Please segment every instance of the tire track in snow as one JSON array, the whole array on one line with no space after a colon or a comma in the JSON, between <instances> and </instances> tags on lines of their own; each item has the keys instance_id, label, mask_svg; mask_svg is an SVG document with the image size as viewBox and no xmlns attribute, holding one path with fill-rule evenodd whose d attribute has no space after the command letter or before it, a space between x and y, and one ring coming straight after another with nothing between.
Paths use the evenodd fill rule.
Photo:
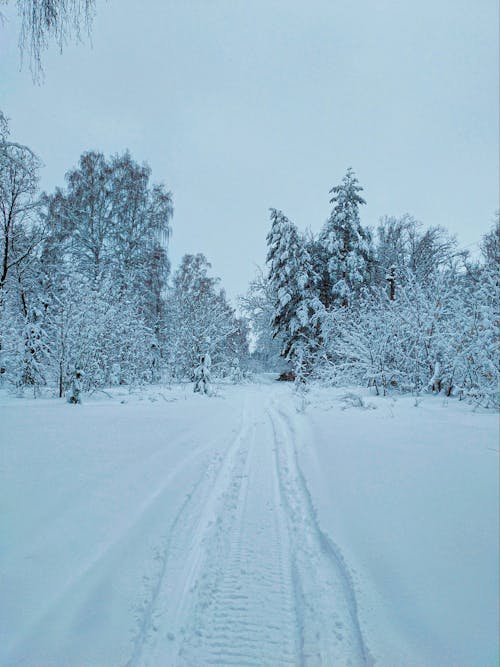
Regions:
<instances>
[{"instance_id":1,"label":"tire track in snow","mask_svg":"<svg viewBox=\"0 0 500 667\"><path fill-rule=\"evenodd\" d=\"M21 643L27 641L41 632L44 624L54 611L72 597L84 583L86 578L99 567L102 562L112 557L114 552L126 548L126 544L131 534L149 512L153 511L163 500L163 495L173 480L185 470L188 466L201 457L211 448L213 448L215 442L211 441L189 453L171 469L158 487L155 486L145 499L130 516L126 524L105 544L98 551L90 554L74 572L62 588L54 591L52 597L45 599L41 609L29 626L23 637L9 647L9 652L14 656L18 650ZM146 469L146 464L150 464L153 459L159 458L158 450L147 456L142 463L141 470ZM203 481L207 473L204 473L194 486L186 498L187 501ZM133 469L131 465L124 468L126 472ZM137 462L135 465L136 474L140 474L137 467ZM211 462L210 469L214 468L214 461ZM181 440L187 442L187 437Z\"/></svg>"},{"instance_id":2,"label":"tire track in snow","mask_svg":"<svg viewBox=\"0 0 500 667\"><path fill-rule=\"evenodd\" d=\"M310 667L337 665L341 667L370 667L374 664L363 639L358 618L356 597L350 573L338 547L320 528L309 490L298 462L296 435L289 417L273 403L267 412L274 432L276 459L282 494L287 514L292 554L293 588L300 635L300 665Z\"/></svg>"},{"instance_id":3,"label":"tire track in snow","mask_svg":"<svg viewBox=\"0 0 500 667\"><path fill-rule=\"evenodd\" d=\"M272 666L297 665L299 650L297 624L292 587L290 547L286 518L282 504L273 448L273 433L262 406L258 406L260 414L254 416L254 428L249 434L247 459L239 483L231 484L214 531L207 537L209 546L191 629L182 648L179 665L190 667L194 665Z\"/></svg>"},{"instance_id":4,"label":"tire track in snow","mask_svg":"<svg viewBox=\"0 0 500 667\"><path fill-rule=\"evenodd\" d=\"M288 416L275 405L266 403L267 395L261 395L253 406L244 405L241 429L223 456L197 482L177 513L159 557L160 567L143 609L132 655L125 667L198 667L216 665L278 667L285 664L306 667L369 667L373 664L363 641L358 620L356 599L349 571L337 547L319 527L310 494L298 463L295 432Z\"/></svg>"},{"instance_id":5,"label":"tire track in snow","mask_svg":"<svg viewBox=\"0 0 500 667\"><path fill-rule=\"evenodd\" d=\"M145 578L154 580L145 593L129 660L125 663L125 667L135 667L153 665L177 665L177 657L186 619L189 615L190 594L203 560L203 537L215 518L215 508L229 470L241 459L243 437L247 427L247 409L245 400L239 430L223 455L216 456L185 498L171 524L167 535L156 556L159 565L155 576Z\"/></svg>"}]
</instances>

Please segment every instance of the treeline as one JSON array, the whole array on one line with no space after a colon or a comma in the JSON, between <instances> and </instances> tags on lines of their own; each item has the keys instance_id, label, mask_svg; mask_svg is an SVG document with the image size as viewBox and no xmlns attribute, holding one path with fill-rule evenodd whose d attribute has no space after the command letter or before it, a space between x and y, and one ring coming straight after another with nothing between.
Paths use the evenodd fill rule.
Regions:
<instances>
[{"instance_id":1,"label":"treeline","mask_svg":"<svg viewBox=\"0 0 500 667\"><path fill-rule=\"evenodd\" d=\"M240 362L248 353L247 324L236 316L217 280L208 276L210 265L203 255L186 256L172 277L167 252L173 213L172 195L162 184L152 184L149 166L136 164L128 152L108 158L93 150L82 154L78 166L66 173L66 185L49 195L38 191L39 160L28 147L10 140L7 121L0 112L0 379L21 391L28 386L36 394L44 387L56 390L59 396L70 394L75 383L84 392L108 385L158 382L161 378L193 379L201 354L211 354L214 375L235 374Z\"/></svg>"},{"instance_id":2,"label":"treeline","mask_svg":"<svg viewBox=\"0 0 500 667\"><path fill-rule=\"evenodd\" d=\"M257 338L257 353L268 368L274 364L278 353L285 359L298 384L314 378L333 384L365 384L385 394L389 389L410 392L431 391L471 398L485 406L498 406L499 372L498 362L499 322L499 223L480 242L481 257L472 261L467 253L458 249L456 241L440 226L425 230L410 216L383 218L375 232L360 225L359 209L365 202L361 195L362 189L350 168L340 184L331 190L331 213L319 235L301 235L294 224L279 211L271 210L271 229L268 235L268 273L255 280L242 304L253 315L253 325Z\"/></svg>"},{"instance_id":3,"label":"treeline","mask_svg":"<svg viewBox=\"0 0 500 667\"><path fill-rule=\"evenodd\" d=\"M247 317L237 317L217 279L210 276L210 264L202 254L185 256L172 275L167 252L173 214L172 194L162 185L152 183L149 166L136 163L128 152L108 158L95 150L84 153L76 167L67 172L65 186L48 195L37 188L41 162L29 148L10 139L7 121L0 111L0 382L23 392L28 387L36 395L42 388L67 397L111 385L197 380L202 376L241 378L244 367L286 371L302 387L312 378L331 384L365 384L384 394L389 390L418 393L425 391L468 397L485 406L498 406L499 278L500 259L499 222L480 242L480 256L473 260L442 227L424 228L410 216L383 218L375 231L361 225L362 189L352 169L331 192L331 213L319 235L302 234L282 212L272 209L266 273L259 274L240 303ZM256 346L252 356L248 350L251 336Z\"/></svg>"}]
</instances>

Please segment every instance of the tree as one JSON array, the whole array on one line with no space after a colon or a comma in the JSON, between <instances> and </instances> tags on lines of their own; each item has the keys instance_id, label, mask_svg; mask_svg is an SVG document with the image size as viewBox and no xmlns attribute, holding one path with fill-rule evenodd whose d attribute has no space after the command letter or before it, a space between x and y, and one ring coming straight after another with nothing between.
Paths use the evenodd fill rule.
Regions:
<instances>
[{"instance_id":1,"label":"tree","mask_svg":"<svg viewBox=\"0 0 500 667\"><path fill-rule=\"evenodd\" d=\"M500 210L496 214L496 219L494 224L489 232L483 236L480 246L483 259L486 266L490 266L494 269L498 269L500 262Z\"/></svg>"},{"instance_id":2,"label":"tree","mask_svg":"<svg viewBox=\"0 0 500 667\"><path fill-rule=\"evenodd\" d=\"M281 352L284 343L282 334L273 335L271 324L274 314L275 302L273 289L270 282L262 270L258 268L256 277L251 282L246 295L240 298L240 306L250 322L251 330L254 342L254 351L252 355L260 370L273 371L277 372L283 370L283 361L281 357Z\"/></svg>"},{"instance_id":3,"label":"tree","mask_svg":"<svg viewBox=\"0 0 500 667\"><path fill-rule=\"evenodd\" d=\"M325 353L321 359L317 374L329 383L350 384L362 384L374 387L377 394L381 391L385 394L390 386L398 387L403 377L400 366L401 358L399 347L400 340L398 327L399 323L396 310L398 304L391 303L384 291L379 288L374 288L369 292L365 292L352 307L334 309L327 313L324 319L323 330L325 341Z\"/></svg>"},{"instance_id":4,"label":"tree","mask_svg":"<svg viewBox=\"0 0 500 667\"><path fill-rule=\"evenodd\" d=\"M128 152L106 159L102 153L93 151L82 154L78 167L69 171L66 176L67 190L57 189L54 194L44 198L44 219L50 231L50 242L44 251L53 268L69 263L72 272L94 282L96 287L112 277L119 301L134 302L138 315L157 337L157 346L160 347L164 318L164 303L163 294L170 267L167 256L167 245L170 234L170 223L173 213L172 197L162 184L150 185L151 172L147 165L137 165Z\"/></svg>"},{"instance_id":5,"label":"tree","mask_svg":"<svg viewBox=\"0 0 500 667\"><path fill-rule=\"evenodd\" d=\"M29 64L34 80L39 81L43 75L42 54L48 47L51 41L55 41L61 52L69 39L73 37L81 40L83 33L90 34L91 27L94 14L95 0L17 0L18 13L21 20L21 28L19 38L19 45L22 58L27 53L29 60ZM9 0L1 0L5 5Z\"/></svg>"},{"instance_id":6,"label":"tree","mask_svg":"<svg viewBox=\"0 0 500 667\"><path fill-rule=\"evenodd\" d=\"M172 211L171 195L162 186L149 184L149 167L136 165L128 153L108 159L95 151L83 154L79 167L69 172L67 190L58 189L53 195L45 195L35 213L41 215L45 232L34 250L17 262L14 250L26 248L36 226L33 222L16 226L10 236L8 269L8 328L3 327L3 336L8 338L8 377L17 384L34 386L56 384L60 397L70 388L76 370L83 372L80 381L83 391L93 390L106 384L126 384L158 381L161 375L165 299L164 290L169 268L166 244L169 236Z\"/></svg>"},{"instance_id":7,"label":"tree","mask_svg":"<svg viewBox=\"0 0 500 667\"><path fill-rule=\"evenodd\" d=\"M114 205L117 195L113 188L112 177L113 169L102 153L90 151L81 155L78 167L66 173L67 192L57 189L55 195L48 199L46 219L60 239L67 242L67 251L71 258L72 266L82 275L93 279L97 285L109 270L111 261L114 215Z\"/></svg>"},{"instance_id":8,"label":"tree","mask_svg":"<svg viewBox=\"0 0 500 667\"><path fill-rule=\"evenodd\" d=\"M312 264L304 242L299 236L297 229L280 211L271 208L271 229L267 237L268 247L267 262L269 266L268 280L273 294L274 306L272 321L273 336L281 336L283 343L281 354L284 358L292 362L296 370L301 370L302 375L307 375L311 369L313 356L319 345L319 320L321 306L315 286Z\"/></svg>"},{"instance_id":9,"label":"tree","mask_svg":"<svg viewBox=\"0 0 500 667\"><path fill-rule=\"evenodd\" d=\"M499 407L500 367L499 359L500 331L500 218L497 213L497 220L490 232L485 235L480 244L482 259L474 272L468 271L467 276L468 289L464 290L465 307L465 330L462 338L461 357L464 381L463 386L464 392L485 407Z\"/></svg>"},{"instance_id":10,"label":"tree","mask_svg":"<svg viewBox=\"0 0 500 667\"><path fill-rule=\"evenodd\" d=\"M4 116L0 111L0 358L1 373L5 372L5 311L6 292L9 287L13 293L11 303L18 302L25 320L28 316L27 287L25 278L34 258L36 249L42 238L42 233L37 222L39 207L39 200L37 194L40 161L28 147L10 141L8 124Z\"/></svg>"},{"instance_id":11,"label":"tree","mask_svg":"<svg viewBox=\"0 0 500 667\"><path fill-rule=\"evenodd\" d=\"M116 156L110 161L111 171L111 189L113 194L111 255L110 259L115 281L121 293L129 298L136 299L145 321L154 331L160 345L164 323L164 301L163 296L170 268L167 253L168 242L171 234L170 222L173 215L172 194L161 184L150 185L151 170L148 165L138 165L126 151L122 156Z\"/></svg>"},{"instance_id":12,"label":"tree","mask_svg":"<svg viewBox=\"0 0 500 667\"><path fill-rule=\"evenodd\" d=\"M321 242L328 254L327 270L329 275L330 293L325 304L327 308L335 304L346 306L352 301L353 296L359 293L361 287L369 282L369 276L371 268L371 241L369 233L361 226L359 216L359 206L366 203L359 193L364 189L359 184L353 170L349 168L344 177L341 184L332 188L329 192L333 195L330 201L333 206L330 216L324 227L320 237Z\"/></svg>"},{"instance_id":13,"label":"tree","mask_svg":"<svg viewBox=\"0 0 500 667\"><path fill-rule=\"evenodd\" d=\"M329 253L327 249L320 238L315 238L310 232L305 240L305 246L310 258L314 279L316 289L321 302L327 309L331 305L332 299L332 288L329 268Z\"/></svg>"},{"instance_id":14,"label":"tree","mask_svg":"<svg viewBox=\"0 0 500 667\"><path fill-rule=\"evenodd\" d=\"M422 231L422 224L406 213L401 217L386 216L381 219L377 231L376 256L375 263L374 282L381 285L388 282L390 299L394 300L400 287L406 276L410 275L415 277L422 284L432 282L437 272L444 269L455 255L456 241L444 228L436 226Z\"/></svg>"},{"instance_id":15,"label":"tree","mask_svg":"<svg viewBox=\"0 0 500 667\"><path fill-rule=\"evenodd\" d=\"M67 251L72 257L72 263L82 273L99 281L106 273L113 273L124 292L134 282L146 283L151 277L143 273L145 269L150 270L155 256L165 249L170 235L170 221L173 213L172 196L161 184L150 185L151 170L147 165L138 165L131 157L129 152L106 159L102 153L91 151L81 154L78 167L66 172L67 191L59 189L45 200L46 219L51 228L52 236L57 236L59 243L67 242ZM159 270L168 272L168 264L164 255Z\"/></svg>"},{"instance_id":16,"label":"tree","mask_svg":"<svg viewBox=\"0 0 500 667\"><path fill-rule=\"evenodd\" d=\"M30 149L19 144L7 141L8 127L4 116L0 113L0 272L0 309L2 301L2 293L7 281L9 273L14 267L19 265L27 259L39 240L38 234L32 234L35 215L40 204L37 197L38 179L38 171L40 167L40 162Z\"/></svg>"},{"instance_id":17,"label":"tree","mask_svg":"<svg viewBox=\"0 0 500 667\"><path fill-rule=\"evenodd\" d=\"M155 350L155 336L138 314L134 303L120 298L112 281L108 279L97 287L92 281L74 274L51 290L46 320L50 333L52 364L51 373L53 381L57 381L58 392L61 397L70 387L76 370L81 371L81 387L83 391L91 391L107 385L128 385L149 383L157 380L159 372Z\"/></svg>"},{"instance_id":18,"label":"tree","mask_svg":"<svg viewBox=\"0 0 500 667\"><path fill-rule=\"evenodd\" d=\"M367 384L385 392L390 388L401 391L442 393L447 396L455 395L468 398L486 407L498 407L499 368L498 363L499 323L498 270L485 263L479 267L476 276L481 277L476 282L470 279L470 275L459 271L459 264L455 261L435 272L423 284L418 276L408 270L402 275L397 299L391 301L383 288L376 286L366 291L349 309L334 309L325 315L323 329L325 354L318 374L331 382L342 384Z\"/></svg>"},{"instance_id":19,"label":"tree","mask_svg":"<svg viewBox=\"0 0 500 667\"><path fill-rule=\"evenodd\" d=\"M227 301L225 293L219 286L219 280L208 275L211 265L203 254L185 255L173 277L172 285L168 293L166 317L166 353L171 374L178 379L194 380L196 369L199 365L201 357L208 354L211 359L212 367L220 375L228 375L235 357L242 358L248 354L247 328L243 320L237 318L233 309Z\"/></svg>"}]
</instances>

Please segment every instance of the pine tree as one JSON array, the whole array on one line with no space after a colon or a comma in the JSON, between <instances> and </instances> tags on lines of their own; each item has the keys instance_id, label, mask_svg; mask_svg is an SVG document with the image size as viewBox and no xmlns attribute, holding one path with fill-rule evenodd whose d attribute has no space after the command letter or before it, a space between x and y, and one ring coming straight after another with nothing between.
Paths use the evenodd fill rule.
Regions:
<instances>
[{"instance_id":1,"label":"pine tree","mask_svg":"<svg viewBox=\"0 0 500 667\"><path fill-rule=\"evenodd\" d=\"M353 170L349 168L340 185L333 187L330 192L333 196L329 202L334 205L330 216L322 232L320 239L328 254L328 261L327 268L330 284L330 293L326 306L336 305L349 306L354 296L358 294L362 286L368 284L371 265L371 240L368 231L361 226L359 215L359 206L366 203L359 193L363 190L358 181Z\"/></svg>"}]
</instances>

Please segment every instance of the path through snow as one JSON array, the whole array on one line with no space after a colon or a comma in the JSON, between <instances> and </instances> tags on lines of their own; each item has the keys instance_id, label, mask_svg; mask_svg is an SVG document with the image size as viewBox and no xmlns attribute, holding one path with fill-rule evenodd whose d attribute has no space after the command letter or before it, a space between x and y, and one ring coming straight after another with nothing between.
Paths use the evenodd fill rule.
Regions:
<instances>
[{"instance_id":1,"label":"path through snow","mask_svg":"<svg viewBox=\"0 0 500 667\"><path fill-rule=\"evenodd\" d=\"M10 667L177 667L233 666L362 667L410 664L414 667L482 667L496 662L498 493L496 466L497 415L472 413L468 407L454 403L446 407L430 397L415 408L412 400L368 399L376 410L347 407L338 390L314 390L306 414L298 414L290 388L278 382L223 388L217 398L200 397L181 387L88 401L77 407L57 401L19 401L0 394L0 421L2 425L0 567L0 664Z\"/></svg>"},{"instance_id":2,"label":"path through snow","mask_svg":"<svg viewBox=\"0 0 500 667\"><path fill-rule=\"evenodd\" d=\"M319 529L308 489L298 466L294 431L286 414L266 393L246 396L240 429L223 456L197 483L178 513L169 531L161 557L162 564L141 618L132 656L126 667L165 665L232 665L236 667L248 665L349 665L362 667L368 664L368 655L359 626L355 595L348 570L333 543Z\"/></svg>"}]
</instances>

